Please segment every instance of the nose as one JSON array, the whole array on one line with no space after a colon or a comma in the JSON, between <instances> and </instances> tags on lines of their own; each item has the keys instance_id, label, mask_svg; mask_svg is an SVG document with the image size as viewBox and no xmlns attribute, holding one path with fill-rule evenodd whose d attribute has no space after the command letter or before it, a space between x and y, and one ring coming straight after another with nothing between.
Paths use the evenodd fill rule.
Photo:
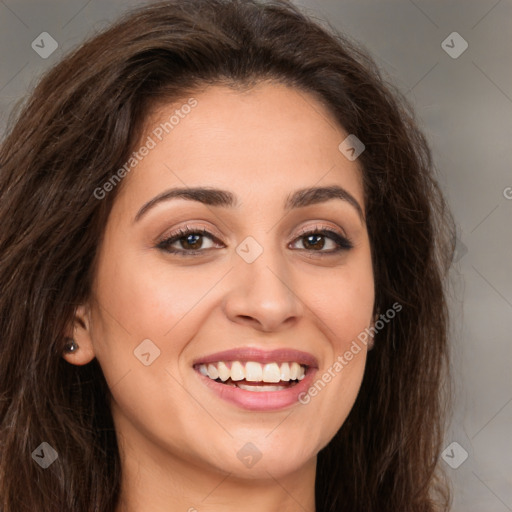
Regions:
<instances>
[{"instance_id":1,"label":"nose","mask_svg":"<svg viewBox=\"0 0 512 512\"><path fill-rule=\"evenodd\" d=\"M282 256L276 251L272 253L268 250L263 252L254 262L250 263L240 260L230 274L231 282L223 303L224 314L233 322L250 326L261 331L269 332L287 328L298 322L303 313L304 307L298 293L297 286L290 277L292 274Z\"/></svg>"}]
</instances>

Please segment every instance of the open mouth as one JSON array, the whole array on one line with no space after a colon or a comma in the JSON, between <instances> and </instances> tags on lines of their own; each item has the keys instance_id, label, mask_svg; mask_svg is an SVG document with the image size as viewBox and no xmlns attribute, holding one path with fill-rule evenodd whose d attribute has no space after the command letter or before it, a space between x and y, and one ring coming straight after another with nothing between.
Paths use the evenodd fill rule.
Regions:
<instances>
[{"instance_id":1,"label":"open mouth","mask_svg":"<svg viewBox=\"0 0 512 512\"><path fill-rule=\"evenodd\" d=\"M271 362L262 364L254 361L219 361L205 364L198 364L194 365L195 369L204 376L214 381L225 385L242 389L247 391L260 392L280 391L285 390L294 386L304 379L308 370L308 366L293 361L281 363Z\"/></svg>"}]
</instances>

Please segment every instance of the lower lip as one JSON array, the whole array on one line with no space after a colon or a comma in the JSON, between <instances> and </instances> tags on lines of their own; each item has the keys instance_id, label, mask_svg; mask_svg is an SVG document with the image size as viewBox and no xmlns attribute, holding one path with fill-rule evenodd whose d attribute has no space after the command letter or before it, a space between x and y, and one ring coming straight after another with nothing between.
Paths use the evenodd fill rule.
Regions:
<instances>
[{"instance_id":1,"label":"lower lip","mask_svg":"<svg viewBox=\"0 0 512 512\"><path fill-rule=\"evenodd\" d=\"M299 395L306 392L309 387L310 387L317 369L309 366L303 379L293 386L279 391L248 391L237 387L224 384L215 381L203 375L196 370L196 372L203 382L208 387L221 398L226 401L248 410L259 411L269 411L282 409L293 405L299 403Z\"/></svg>"}]
</instances>

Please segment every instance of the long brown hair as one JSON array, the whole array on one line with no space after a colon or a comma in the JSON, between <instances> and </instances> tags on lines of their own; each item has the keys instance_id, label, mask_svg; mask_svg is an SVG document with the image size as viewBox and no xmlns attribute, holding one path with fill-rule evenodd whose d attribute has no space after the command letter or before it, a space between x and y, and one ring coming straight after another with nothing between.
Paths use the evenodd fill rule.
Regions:
<instances>
[{"instance_id":1,"label":"long brown hair","mask_svg":"<svg viewBox=\"0 0 512 512\"><path fill-rule=\"evenodd\" d=\"M114 512L119 497L121 470L115 431L109 407L109 390L97 360L78 368L62 359L64 332L78 305L89 297L97 250L111 206L122 183L99 201L94 194L126 161L143 132L144 122L156 102L173 101L212 83L248 87L260 80L273 79L310 93L324 103L347 132L355 134L367 147L358 159L362 168L376 291L375 312L385 312L397 301L403 309L376 334L358 398L342 428L318 456L316 487L317 512L365 511L426 512L449 509L450 495L447 481L438 463L450 396L448 373L446 275L453 255L453 221L438 185L429 147L405 98L383 78L374 62L358 44L313 20L285 0L262 2L254 0L176 0L146 5L131 12L65 58L42 78L13 124L0 149L0 511ZM58 461L43 471L31 454L44 441L58 452Z\"/></svg>"}]
</instances>

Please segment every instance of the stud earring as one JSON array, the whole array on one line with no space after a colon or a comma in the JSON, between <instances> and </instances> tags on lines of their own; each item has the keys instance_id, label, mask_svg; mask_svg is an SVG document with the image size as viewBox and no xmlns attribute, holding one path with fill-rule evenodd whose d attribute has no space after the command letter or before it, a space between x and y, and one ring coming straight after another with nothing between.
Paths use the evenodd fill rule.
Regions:
<instances>
[{"instance_id":1,"label":"stud earring","mask_svg":"<svg viewBox=\"0 0 512 512\"><path fill-rule=\"evenodd\" d=\"M69 338L68 341L65 346L65 352L68 353L73 353L77 351L79 347L77 343L76 343L74 339Z\"/></svg>"}]
</instances>

